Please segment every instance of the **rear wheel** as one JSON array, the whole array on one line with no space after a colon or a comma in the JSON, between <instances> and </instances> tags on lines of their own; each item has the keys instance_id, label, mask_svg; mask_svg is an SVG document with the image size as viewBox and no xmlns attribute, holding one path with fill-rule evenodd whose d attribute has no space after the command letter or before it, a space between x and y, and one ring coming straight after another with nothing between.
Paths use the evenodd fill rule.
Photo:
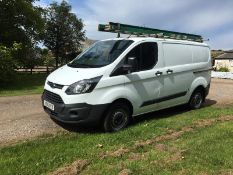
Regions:
<instances>
[{"instance_id":1,"label":"rear wheel","mask_svg":"<svg viewBox=\"0 0 233 175\"><path fill-rule=\"evenodd\" d=\"M198 89L194 91L189 101L189 107L192 109L197 109L201 108L202 105L204 101L205 96L204 98L204 92L200 89Z\"/></svg>"},{"instance_id":2,"label":"rear wheel","mask_svg":"<svg viewBox=\"0 0 233 175\"><path fill-rule=\"evenodd\" d=\"M105 132L113 132L118 131L126 127L128 124L130 120L130 112L129 108L126 104L122 103L113 103L108 110L104 119L103 126L103 130L104 128Z\"/></svg>"}]
</instances>

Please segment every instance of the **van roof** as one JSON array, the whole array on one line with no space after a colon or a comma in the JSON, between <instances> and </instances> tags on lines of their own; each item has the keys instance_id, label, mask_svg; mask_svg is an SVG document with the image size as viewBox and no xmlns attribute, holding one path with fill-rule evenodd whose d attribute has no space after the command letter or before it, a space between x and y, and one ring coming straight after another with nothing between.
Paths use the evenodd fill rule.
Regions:
<instances>
[{"instance_id":1,"label":"van roof","mask_svg":"<svg viewBox=\"0 0 233 175\"><path fill-rule=\"evenodd\" d=\"M194 45L205 46L209 46L208 44L204 43L197 42L185 40L168 39L161 38L147 37L130 37L128 38L115 38L105 39L108 40L133 40L134 42L147 41L158 41L165 42L174 43L187 44Z\"/></svg>"}]
</instances>

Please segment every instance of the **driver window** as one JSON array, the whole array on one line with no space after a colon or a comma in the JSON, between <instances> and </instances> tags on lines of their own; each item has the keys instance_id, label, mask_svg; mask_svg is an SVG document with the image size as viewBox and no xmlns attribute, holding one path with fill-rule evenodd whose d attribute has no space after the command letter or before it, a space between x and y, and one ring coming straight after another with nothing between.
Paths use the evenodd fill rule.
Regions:
<instances>
[{"instance_id":1,"label":"driver window","mask_svg":"<svg viewBox=\"0 0 233 175\"><path fill-rule=\"evenodd\" d=\"M131 50L126 56L126 65L129 57L135 57L137 62L136 67L134 71L134 72L147 70L152 69L157 62L158 60L158 50L157 43L153 42L148 42L140 44Z\"/></svg>"}]
</instances>

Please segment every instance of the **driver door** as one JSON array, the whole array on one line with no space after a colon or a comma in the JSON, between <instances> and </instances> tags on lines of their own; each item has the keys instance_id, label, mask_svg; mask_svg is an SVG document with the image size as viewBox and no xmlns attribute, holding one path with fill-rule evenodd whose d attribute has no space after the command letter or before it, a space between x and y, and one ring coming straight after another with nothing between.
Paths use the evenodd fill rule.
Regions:
<instances>
[{"instance_id":1,"label":"driver door","mask_svg":"<svg viewBox=\"0 0 233 175\"><path fill-rule=\"evenodd\" d=\"M135 69L132 73L125 75L125 87L129 89L134 94L135 94L132 101L134 102L134 115L145 113L150 111L154 111L158 104L153 101L159 98L161 91L163 87L163 79L161 75L160 69L163 63L162 60L158 59L158 46L156 42L143 42L138 45L131 50L126 56L126 60L131 57L135 57L137 61L137 65ZM132 94L128 99L132 98Z\"/></svg>"}]
</instances>

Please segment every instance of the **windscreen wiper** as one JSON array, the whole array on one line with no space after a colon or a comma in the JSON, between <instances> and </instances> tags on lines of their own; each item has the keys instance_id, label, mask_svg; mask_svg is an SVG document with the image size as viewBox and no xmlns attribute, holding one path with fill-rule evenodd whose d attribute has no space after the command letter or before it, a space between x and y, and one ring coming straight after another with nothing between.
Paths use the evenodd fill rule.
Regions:
<instances>
[{"instance_id":1,"label":"windscreen wiper","mask_svg":"<svg viewBox=\"0 0 233 175\"><path fill-rule=\"evenodd\" d=\"M77 68L88 67L86 68L94 67L92 65L82 64L75 64L69 63L71 64L66 64L70 67Z\"/></svg>"}]
</instances>

